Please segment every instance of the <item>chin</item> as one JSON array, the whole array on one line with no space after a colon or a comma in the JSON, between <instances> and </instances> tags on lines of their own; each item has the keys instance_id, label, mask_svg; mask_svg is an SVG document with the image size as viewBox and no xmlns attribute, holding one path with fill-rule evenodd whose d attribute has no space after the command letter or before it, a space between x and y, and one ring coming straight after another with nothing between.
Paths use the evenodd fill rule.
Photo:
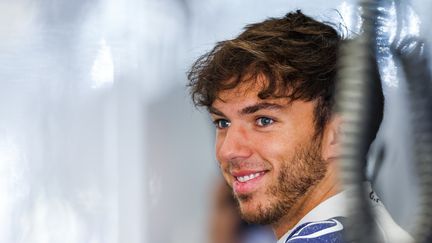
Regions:
<instances>
[{"instance_id":1,"label":"chin","mask_svg":"<svg viewBox=\"0 0 432 243\"><path fill-rule=\"evenodd\" d=\"M241 216L243 220L251 224L268 225L274 224L276 222L281 218L275 218L271 215L266 215L261 213L263 212L259 210L258 211L252 210L243 210L245 211L241 211Z\"/></svg>"},{"instance_id":2,"label":"chin","mask_svg":"<svg viewBox=\"0 0 432 243\"><path fill-rule=\"evenodd\" d=\"M245 221L251 224L262 224L262 220L260 217L260 216L257 211L251 208L242 208L242 206L240 206L240 210L241 218Z\"/></svg>"},{"instance_id":3,"label":"chin","mask_svg":"<svg viewBox=\"0 0 432 243\"><path fill-rule=\"evenodd\" d=\"M237 198L238 203L241 216L243 220L249 223L254 224L266 225L275 223L276 221L280 219L280 215L275 215L274 210L274 205L270 203L268 197L265 201L260 201L250 195L242 196Z\"/></svg>"}]
</instances>

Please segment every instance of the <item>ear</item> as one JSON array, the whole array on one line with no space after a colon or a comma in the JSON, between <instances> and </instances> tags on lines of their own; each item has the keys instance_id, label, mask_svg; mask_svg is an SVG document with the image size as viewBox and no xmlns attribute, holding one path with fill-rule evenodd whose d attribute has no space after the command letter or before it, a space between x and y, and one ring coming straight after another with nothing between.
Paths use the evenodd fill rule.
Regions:
<instances>
[{"instance_id":1,"label":"ear","mask_svg":"<svg viewBox=\"0 0 432 243\"><path fill-rule=\"evenodd\" d=\"M330 121L327 124L324 129L322 140L322 157L325 161L332 160L339 157L340 156L341 138L342 133L341 131L342 123L342 119L339 115L335 114L334 114Z\"/></svg>"}]
</instances>

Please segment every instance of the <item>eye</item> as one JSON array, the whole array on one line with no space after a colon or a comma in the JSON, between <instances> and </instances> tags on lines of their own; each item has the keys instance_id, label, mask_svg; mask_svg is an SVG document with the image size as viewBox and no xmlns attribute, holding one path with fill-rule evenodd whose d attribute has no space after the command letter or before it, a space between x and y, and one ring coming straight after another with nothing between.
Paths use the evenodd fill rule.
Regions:
<instances>
[{"instance_id":1,"label":"eye","mask_svg":"<svg viewBox=\"0 0 432 243\"><path fill-rule=\"evenodd\" d=\"M214 121L214 123L216 127L216 128L221 129L228 128L230 126L231 122L225 119L218 119Z\"/></svg>"},{"instance_id":2,"label":"eye","mask_svg":"<svg viewBox=\"0 0 432 243\"><path fill-rule=\"evenodd\" d=\"M274 123L274 120L271 118L265 117L261 117L256 120L256 124L261 127L269 126L270 125Z\"/></svg>"}]
</instances>

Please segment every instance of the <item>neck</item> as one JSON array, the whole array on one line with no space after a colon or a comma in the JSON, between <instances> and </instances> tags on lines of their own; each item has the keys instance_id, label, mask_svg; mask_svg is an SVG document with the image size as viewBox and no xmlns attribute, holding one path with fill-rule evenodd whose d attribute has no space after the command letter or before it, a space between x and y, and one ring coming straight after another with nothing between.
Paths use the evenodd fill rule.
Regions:
<instances>
[{"instance_id":1,"label":"neck","mask_svg":"<svg viewBox=\"0 0 432 243\"><path fill-rule=\"evenodd\" d=\"M278 222L272 224L272 226L275 236L279 239L287 232L293 228L304 216L321 203L327 199L335 195L340 192L340 186L338 182L338 178L336 174L336 169L332 168L331 169L332 165L329 166L326 176L318 183L310 188L306 194L301 198L297 202L289 211L286 215L281 218Z\"/></svg>"}]
</instances>

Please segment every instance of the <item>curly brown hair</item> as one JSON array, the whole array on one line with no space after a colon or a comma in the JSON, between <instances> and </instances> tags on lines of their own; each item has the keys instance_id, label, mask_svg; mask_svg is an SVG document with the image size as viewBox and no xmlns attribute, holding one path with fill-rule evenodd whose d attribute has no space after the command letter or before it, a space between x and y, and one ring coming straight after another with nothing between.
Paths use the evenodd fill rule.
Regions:
<instances>
[{"instance_id":1,"label":"curly brown hair","mask_svg":"<svg viewBox=\"0 0 432 243\"><path fill-rule=\"evenodd\" d=\"M270 18L262 22L246 26L244 32L234 39L218 42L212 50L197 59L188 74L190 91L195 105L209 108L218 97L220 91L236 88L247 76L247 80L255 80L260 75L264 75L267 81L257 96L262 99L271 98L287 98L291 100L317 101L314 113L317 131L319 135L331 116L334 101L336 66L338 49L343 38L330 24L317 21L298 10L294 12L290 12L281 18Z\"/></svg>"}]
</instances>

